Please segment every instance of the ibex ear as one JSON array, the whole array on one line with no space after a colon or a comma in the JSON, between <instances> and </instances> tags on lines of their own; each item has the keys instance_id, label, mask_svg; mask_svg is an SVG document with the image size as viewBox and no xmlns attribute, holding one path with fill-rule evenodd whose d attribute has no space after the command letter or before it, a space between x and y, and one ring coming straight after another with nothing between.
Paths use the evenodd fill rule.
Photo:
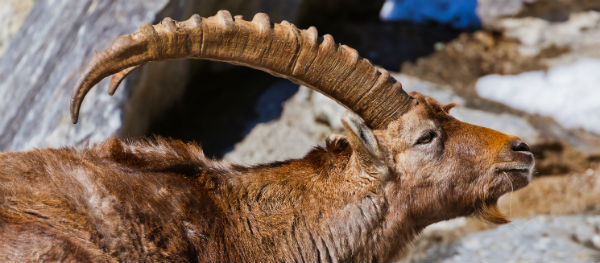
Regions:
<instances>
[{"instance_id":1,"label":"ibex ear","mask_svg":"<svg viewBox=\"0 0 600 263\"><path fill-rule=\"evenodd\" d=\"M384 163L383 156L378 144L377 140L370 129L361 118L348 111L342 120L342 123L348 135L348 140L353 150L357 155L362 169L372 176L380 177L387 174L387 169Z\"/></svg>"}]
</instances>

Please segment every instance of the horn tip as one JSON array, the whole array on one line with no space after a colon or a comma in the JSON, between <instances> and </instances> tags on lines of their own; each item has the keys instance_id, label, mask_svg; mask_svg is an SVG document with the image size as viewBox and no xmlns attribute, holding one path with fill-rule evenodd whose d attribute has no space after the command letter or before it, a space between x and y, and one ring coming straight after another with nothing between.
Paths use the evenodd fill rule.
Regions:
<instances>
[{"instance_id":1,"label":"horn tip","mask_svg":"<svg viewBox=\"0 0 600 263\"><path fill-rule=\"evenodd\" d=\"M71 106L70 114L71 120L73 124L77 124L78 122L79 113L79 109L78 102L74 101L72 101Z\"/></svg>"},{"instance_id":2,"label":"horn tip","mask_svg":"<svg viewBox=\"0 0 600 263\"><path fill-rule=\"evenodd\" d=\"M114 85L111 85L108 91L108 95L113 96L115 93L118 87L118 84Z\"/></svg>"}]
</instances>

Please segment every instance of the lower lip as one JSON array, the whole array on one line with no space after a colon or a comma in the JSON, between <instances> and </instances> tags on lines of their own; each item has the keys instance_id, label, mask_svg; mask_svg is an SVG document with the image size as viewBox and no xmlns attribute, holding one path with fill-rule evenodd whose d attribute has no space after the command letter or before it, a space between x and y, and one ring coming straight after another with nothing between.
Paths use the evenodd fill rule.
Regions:
<instances>
[{"instance_id":1,"label":"lower lip","mask_svg":"<svg viewBox=\"0 0 600 263\"><path fill-rule=\"evenodd\" d=\"M510 170L505 170L501 172L514 173L528 173L529 171L529 169L508 169Z\"/></svg>"}]
</instances>

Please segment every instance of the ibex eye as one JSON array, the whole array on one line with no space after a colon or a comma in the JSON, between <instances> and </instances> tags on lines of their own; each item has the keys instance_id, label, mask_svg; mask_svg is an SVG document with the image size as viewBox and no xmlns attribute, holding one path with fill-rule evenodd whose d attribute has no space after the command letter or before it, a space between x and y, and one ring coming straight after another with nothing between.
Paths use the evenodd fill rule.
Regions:
<instances>
[{"instance_id":1,"label":"ibex eye","mask_svg":"<svg viewBox=\"0 0 600 263\"><path fill-rule=\"evenodd\" d=\"M416 141L415 145L422 144L427 144L431 142L437 135L434 131L427 131Z\"/></svg>"}]
</instances>

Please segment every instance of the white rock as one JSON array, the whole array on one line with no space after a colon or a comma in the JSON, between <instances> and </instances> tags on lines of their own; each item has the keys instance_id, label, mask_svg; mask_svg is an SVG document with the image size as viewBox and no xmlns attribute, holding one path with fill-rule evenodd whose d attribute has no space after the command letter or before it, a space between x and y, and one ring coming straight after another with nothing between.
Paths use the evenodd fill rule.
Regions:
<instances>
[{"instance_id":1,"label":"white rock","mask_svg":"<svg viewBox=\"0 0 600 263\"><path fill-rule=\"evenodd\" d=\"M542 50L551 46L563 48L568 48L576 52L584 52L590 55L598 56L599 54L597 47L600 43L600 12L591 11L577 13L571 14L568 20L563 22L552 22L539 18L534 17L518 18L505 18L495 23L495 29L504 32L505 35L512 38L518 39L522 44L519 50L523 56L535 56Z\"/></svg>"},{"instance_id":2,"label":"white rock","mask_svg":"<svg viewBox=\"0 0 600 263\"><path fill-rule=\"evenodd\" d=\"M538 114L552 117L567 128L581 128L600 134L600 90L597 85L600 81L600 60L594 59L582 59L574 63L553 67L548 72L538 71L528 72L513 76L491 75L485 76L479 79L476 84L476 89L481 97L501 102L511 107L525 111L532 114Z\"/></svg>"}]
</instances>

